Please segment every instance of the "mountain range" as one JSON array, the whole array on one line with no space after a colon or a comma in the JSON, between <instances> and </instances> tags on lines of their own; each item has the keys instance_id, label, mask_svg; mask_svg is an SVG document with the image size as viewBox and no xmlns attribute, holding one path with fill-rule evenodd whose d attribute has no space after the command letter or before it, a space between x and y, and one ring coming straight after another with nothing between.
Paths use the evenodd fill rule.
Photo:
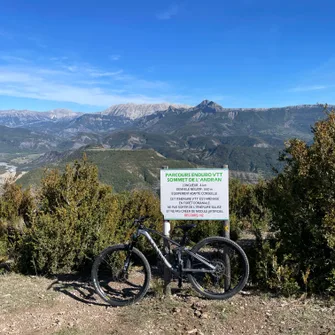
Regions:
<instances>
[{"instance_id":1,"label":"mountain range","mask_svg":"<svg viewBox=\"0 0 335 335\"><path fill-rule=\"evenodd\" d=\"M48 122L58 122L62 120L66 120L69 121L81 115L83 113L77 113L70 110L64 109L58 109L52 110L45 112L38 112L26 110L0 110L0 124L10 127L33 127L38 124Z\"/></svg>"},{"instance_id":2,"label":"mountain range","mask_svg":"<svg viewBox=\"0 0 335 335\"><path fill-rule=\"evenodd\" d=\"M1 134L7 134L0 137L0 152L32 152L46 153L51 150L64 151L68 150L72 151L89 146L126 150L152 149L167 158L187 161L198 165L219 167L228 163L231 169L271 176L272 167L280 168L277 158L285 140L295 137L308 141L312 140L311 126L318 120L325 116L323 105L302 105L277 108L225 108L212 101L204 100L199 105L192 107L184 105L162 104L142 105L128 104L112 106L104 111L95 113L77 113L62 109L45 112L22 111L12 110L0 111Z\"/></svg>"},{"instance_id":3,"label":"mountain range","mask_svg":"<svg viewBox=\"0 0 335 335\"><path fill-rule=\"evenodd\" d=\"M302 105L277 108L225 108L212 101L205 100L193 108L186 105L176 105L164 103L160 104L124 104L111 106L103 112L89 113L79 113L64 109L57 109L46 112L37 112L25 110L0 110L0 125L15 128L24 128L39 132L52 133L61 137L85 132L92 133L104 133L127 128L141 129L152 132L175 133L184 136L192 136L194 130L200 127L204 130L204 135L227 136L242 135L258 135L265 139L267 135L283 138L289 136L310 137L310 127L318 119L323 116L323 105Z\"/></svg>"},{"instance_id":4,"label":"mountain range","mask_svg":"<svg viewBox=\"0 0 335 335\"><path fill-rule=\"evenodd\" d=\"M118 128L118 123L123 124L127 124L134 120L144 116L150 115L158 111L165 111L171 106L178 108L190 107L189 106L164 103L158 104L136 104L130 103L124 104L114 105L101 112L91 113L85 113L75 112L65 109L56 109L44 112L40 112L25 110L0 110L0 124L9 127L20 127L48 132L62 129L66 132L66 129L84 130L92 130L100 132L113 129ZM90 129L90 124L95 124L92 129Z\"/></svg>"}]
</instances>

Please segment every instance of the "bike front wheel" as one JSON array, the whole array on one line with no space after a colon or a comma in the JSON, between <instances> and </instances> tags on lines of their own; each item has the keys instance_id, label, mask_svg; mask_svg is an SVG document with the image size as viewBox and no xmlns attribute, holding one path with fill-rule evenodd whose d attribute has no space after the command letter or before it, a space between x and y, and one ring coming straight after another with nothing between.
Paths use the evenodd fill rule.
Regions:
<instances>
[{"instance_id":1,"label":"bike front wheel","mask_svg":"<svg viewBox=\"0 0 335 335\"><path fill-rule=\"evenodd\" d=\"M98 295L105 301L111 305L116 306L124 306L132 304L142 299L148 290L150 282L151 274L149 263L143 254L138 249L134 248L131 251L127 245L116 245L107 248L96 258L92 267L91 275L93 284Z\"/></svg>"},{"instance_id":2,"label":"bike front wheel","mask_svg":"<svg viewBox=\"0 0 335 335\"><path fill-rule=\"evenodd\" d=\"M242 248L236 243L224 237L210 237L201 241L193 247L191 251L208 263L215 267L215 271L208 273L209 267L199 260L194 257L190 256L187 261L187 268L189 272L188 277L189 281L197 292L206 297L212 299L228 299L243 289L248 279L249 273L249 265L247 257Z\"/></svg>"}]
</instances>

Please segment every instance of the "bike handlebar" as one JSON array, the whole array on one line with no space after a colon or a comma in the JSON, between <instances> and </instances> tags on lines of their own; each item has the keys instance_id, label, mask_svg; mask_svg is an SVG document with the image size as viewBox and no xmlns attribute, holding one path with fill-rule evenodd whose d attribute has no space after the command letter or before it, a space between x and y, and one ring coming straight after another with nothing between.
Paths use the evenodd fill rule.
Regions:
<instances>
[{"instance_id":1,"label":"bike handlebar","mask_svg":"<svg viewBox=\"0 0 335 335\"><path fill-rule=\"evenodd\" d=\"M133 225L139 224L143 222L150 217L148 216L140 216L139 218L135 219L134 220Z\"/></svg>"}]
</instances>

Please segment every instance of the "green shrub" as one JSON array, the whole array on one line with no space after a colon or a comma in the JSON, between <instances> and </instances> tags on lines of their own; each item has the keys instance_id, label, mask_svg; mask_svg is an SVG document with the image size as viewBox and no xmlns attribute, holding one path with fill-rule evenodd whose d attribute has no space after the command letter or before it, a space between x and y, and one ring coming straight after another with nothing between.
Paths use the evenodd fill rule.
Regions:
<instances>
[{"instance_id":1,"label":"green shrub","mask_svg":"<svg viewBox=\"0 0 335 335\"><path fill-rule=\"evenodd\" d=\"M8 253L7 236L5 234L1 234L0 241L0 264L8 259Z\"/></svg>"},{"instance_id":2,"label":"green shrub","mask_svg":"<svg viewBox=\"0 0 335 335\"><path fill-rule=\"evenodd\" d=\"M283 171L275 178L268 183L267 190L267 205L271 209L273 220L271 226L280 244L276 254L282 262L289 258L289 269L286 269L302 289L317 293L324 292L335 294L334 284L335 253L335 149L335 111L327 112L327 119L318 121L312 130L314 135L314 142L309 145L297 138L289 141L281 159L286 164ZM308 272L308 279L305 277Z\"/></svg>"},{"instance_id":3,"label":"green shrub","mask_svg":"<svg viewBox=\"0 0 335 335\"><path fill-rule=\"evenodd\" d=\"M149 219L145 223L145 225L160 232L163 230L163 217L160 211L160 204L158 196L150 190L137 189L130 192L124 192L117 195L117 197L121 211L120 216L122 219L122 223L118 228L117 235L119 241L123 243L128 241L135 229L132 225L133 220L141 216L149 216ZM154 257L155 253L150 245L143 236L138 241L137 247L149 257ZM156 242L161 241L160 237L152 235Z\"/></svg>"},{"instance_id":4,"label":"green shrub","mask_svg":"<svg viewBox=\"0 0 335 335\"><path fill-rule=\"evenodd\" d=\"M47 171L43 180L38 199L38 209L30 217L29 225L25 230L23 236L16 246L16 253L18 269L23 273L31 272L55 274L56 273L82 270L100 250L110 243L115 242L115 234L120 218L120 210L118 200L112 193L110 187L99 184L97 168L85 160L67 166L65 171L62 175L56 170Z\"/></svg>"},{"instance_id":5,"label":"green shrub","mask_svg":"<svg viewBox=\"0 0 335 335\"><path fill-rule=\"evenodd\" d=\"M286 255L279 255L278 251L280 247L280 243L274 239L268 240L265 241L262 237L260 230L256 230L255 233L256 237L256 241L255 245L248 249L247 253L248 255L250 266L250 276L249 280L257 287L264 290L269 290L273 292L287 296L290 296L299 292L300 291L300 287L296 280L297 270L295 266L291 262L290 256Z\"/></svg>"},{"instance_id":6,"label":"green shrub","mask_svg":"<svg viewBox=\"0 0 335 335\"><path fill-rule=\"evenodd\" d=\"M34 199L29 189L24 191L20 188L22 187L8 181L3 187L3 193L0 199L0 262L5 261L13 257L13 253L16 241L22 233L29 221L30 214L31 214L35 207Z\"/></svg>"},{"instance_id":7,"label":"green shrub","mask_svg":"<svg viewBox=\"0 0 335 335\"><path fill-rule=\"evenodd\" d=\"M101 184L98 179L98 168L84 159L67 166L64 173L54 170L46 171L37 198L37 208L30 214L20 237L15 240L15 253L17 269L24 273L50 274L67 273L86 270L90 267L94 257L103 249L111 244L127 242L134 229L130 226L134 218L145 215L150 215L150 225L157 230L162 231L162 219L159 207L159 199L154 193L147 190L137 190L120 194L113 194L111 187ZM140 240L139 247L143 250L147 250L149 245Z\"/></svg>"}]
</instances>

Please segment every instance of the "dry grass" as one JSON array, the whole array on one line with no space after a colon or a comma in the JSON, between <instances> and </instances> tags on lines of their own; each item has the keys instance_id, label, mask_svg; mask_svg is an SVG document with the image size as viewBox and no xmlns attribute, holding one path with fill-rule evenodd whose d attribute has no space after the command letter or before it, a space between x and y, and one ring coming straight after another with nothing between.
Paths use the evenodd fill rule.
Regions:
<instances>
[{"instance_id":1,"label":"dry grass","mask_svg":"<svg viewBox=\"0 0 335 335\"><path fill-rule=\"evenodd\" d=\"M40 277L27 277L14 274L0 276L0 303L1 307L0 322L0 334L36 334L79 335L101 334L108 335L167 334L239 334L292 334L335 335L335 307L332 302L316 299L289 299L279 298L253 292L249 295L238 295L227 301L210 301L189 294L188 288L178 291L169 299L154 294L152 289L144 300L134 305L122 308L107 307L94 293L88 281L75 280L67 278L56 281Z\"/></svg>"},{"instance_id":2,"label":"dry grass","mask_svg":"<svg viewBox=\"0 0 335 335\"><path fill-rule=\"evenodd\" d=\"M8 275L0 275L0 305L2 309L1 312L3 314L12 312L19 308L33 308L42 304L52 307L57 296L56 292L47 290L47 289L51 282L47 279L42 277L28 276L30 277L16 274L12 274Z\"/></svg>"}]
</instances>

